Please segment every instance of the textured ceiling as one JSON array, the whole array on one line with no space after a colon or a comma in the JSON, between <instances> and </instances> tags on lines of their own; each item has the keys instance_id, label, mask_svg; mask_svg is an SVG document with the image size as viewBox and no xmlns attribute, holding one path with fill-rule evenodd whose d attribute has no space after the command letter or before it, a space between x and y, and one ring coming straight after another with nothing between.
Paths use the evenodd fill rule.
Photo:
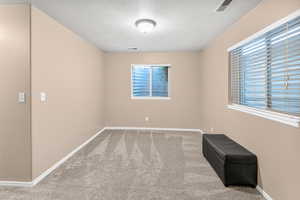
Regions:
<instances>
[{"instance_id":1,"label":"textured ceiling","mask_svg":"<svg viewBox=\"0 0 300 200\"><path fill-rule=\"evenodd\" d=\"M224 0L31 0L32 4L54 18L61 23L80 35L87 40L93 43L98 47L106 51L129 51L128 47L137 47L139 51L170 51L199 50L205 46L210 41L225 30L227 26L231 25L243 15L256 6L262 0L233 0L229 7L223 12L215 12L215 10ZM153 32L146 34L140 33L134 26L135 21L141 18L149 18L153 19L157 22L157 26Z\"/></svg>"}]
</instances>

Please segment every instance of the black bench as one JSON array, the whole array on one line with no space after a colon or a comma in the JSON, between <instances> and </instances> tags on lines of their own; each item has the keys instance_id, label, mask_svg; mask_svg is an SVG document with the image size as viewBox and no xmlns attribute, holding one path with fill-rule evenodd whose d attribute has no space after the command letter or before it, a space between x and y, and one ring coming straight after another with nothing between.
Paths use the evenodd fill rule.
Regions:
<instances>
[{"instance_id":1,"label":"black bench","mask_svg":"<svg viewBox=\"0 0 300 200\"><path fill-rule=\"evenodd\" d=\"M252 153L228 137L222 134L203 134L203 155L208 161L214 169L226 187L230 185L243 186L247 186L256 187L257 183L257 157Z\"/></svg>"}]
</instances>

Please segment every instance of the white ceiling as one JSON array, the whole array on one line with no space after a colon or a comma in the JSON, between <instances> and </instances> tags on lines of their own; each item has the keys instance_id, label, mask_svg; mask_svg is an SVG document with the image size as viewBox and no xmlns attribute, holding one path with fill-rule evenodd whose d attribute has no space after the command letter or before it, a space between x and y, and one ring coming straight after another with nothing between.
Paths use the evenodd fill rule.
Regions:
<instances>
[{"instance_id":1,"label":"white ceiling","mask_svg":"<svg viewBox=\"0 0 300 200\"><path fill-rule=\"evenodd\" d=\"M214 38L225 30L227 26L232 24L243 15L256 6L262 0L233 0L229 7L223 12L215 12L215 10L224 0L31 0L32 4L45 12L61 23L91 42L104 51L129 51L128 47L137 47L139 51L170 51L193 50L199 50L210 42ZM146 34L140 33L134 26L135 21L141 18L149 18L153 19L157 22L157 26L153 32Z\"/></svg>"}]
</instances>

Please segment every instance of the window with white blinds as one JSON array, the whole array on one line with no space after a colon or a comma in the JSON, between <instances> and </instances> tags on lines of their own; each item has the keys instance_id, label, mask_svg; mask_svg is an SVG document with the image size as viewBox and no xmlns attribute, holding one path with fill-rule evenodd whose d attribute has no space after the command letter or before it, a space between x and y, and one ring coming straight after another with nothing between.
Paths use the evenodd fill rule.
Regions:
<instances>
[{"instance_id":1,"label":"window with white blinds","mask_svg":"<svg viewBox=\"0 0 300 200\"><path fill-rule=\"evenodd\" d=\"M296 116L300 116L300 16L299 16L272 29L266 32L260 36L235 48L230 51L231 79L231 103L236 104L243 105L260 109L274 111L288 114Z\"/></svg>"},{"instance_id":2,"label":"window with white blinds","mask_svg":"<svg viewBox=\"0 0 300 200\"><path fill-rule=\"evenodd\" d=\"M132 82L132 97L135 98L168 98L169 96L169 66L153 65L154 66L148 65L133 65L132 68L132 72L131 76Z\"/></svg>"}]
</instances>

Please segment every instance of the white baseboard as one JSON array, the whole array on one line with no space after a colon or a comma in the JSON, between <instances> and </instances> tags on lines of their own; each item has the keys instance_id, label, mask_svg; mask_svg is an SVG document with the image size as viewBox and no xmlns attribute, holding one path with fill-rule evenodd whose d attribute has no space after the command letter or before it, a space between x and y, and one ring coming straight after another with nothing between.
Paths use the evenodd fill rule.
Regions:
<instances>
[{"instance_id":1,"label":"white baseboard","mask_svg":"<svg viewBox=\"0 0 300 200\"><path fill-rule=\"evenodd\" d=\"M125 127L117 126L114 126L110 127L105 127L106 130L153 130L170 131L181 131L198 132L202 133L204 132L200 129L194 129L178 128L160 128L144 127Z\"/></svg>"},{"instance_id":2,"label":"white baseboard","mask_svg":"<svg viewBox=\"0 0 300 200\"><path fill-rule=\"evenodd\" d=\"M192 129L174 128L159 128L141 127L124 127L114 126L112 127L105 127L106 130L154 130L171 131L184 131L197 132L201 132L199 133L204 134L204 131L200 129ZM274 200L259 186L256 187L256 188L259 193L267 200Z\"/></svg>"},{"instance_id":3,"label":"white baseboard","mask_svg":"<svg viewBox=\"0 0 300 200\"><path fill-rule=\"evenodd\" d=\"M39 176L32 181L33 186L37 184L52 172L66 161L85 146L93 140L100 134L105 130L105 128L101 129L101 130L91 137L86 141L71 152L59 161L56 163L51 167L45 171Z\"/></svg>"},{"instance_id":4,"label":"white baseboard","mask_svg":"<svg viewBox=\"0 0 300 200\"><path fill-rule=\"evenodd\" d=\"M200 132L201 134L205 133L200 129L193 129L173 128L160 128L140 127L122 127L114 126L112 127L105 127L94 135L63 158L51 167L45 171L39 176L32 181L30 182L25 182L19 181L21 182L15 181L0 181L0 186L4 186L23 187L31 187L36 185L37 184L66 161L85 146L88 144L104 131L107 130L152 130L173 131L181 131ZM267 200L274 200L259 186L255 187L260 194Z\"/></svg>"},{"instance_id":5,"label":"white baseboard","mask_svg":"<svg viewBox=\"0 0 300 200\"><path fill-rule=\"evenodd\" d=\"M36 185L37 184L51 173L81 149L93 140L100 134L105 130L152 130L173 131L181 131L198 132L203 133L203 131L199 129L193 129L173 128L160 128L140 127L121 127L115 126L113 127L105 127L90 138L67 155L56 163L51 167L45 171L40 175L30 182L25 182L19 181L21 182L15 181L0 181L0 186L4 186L23 187L31 187Z\"/></svg>"},{"instance_id":6,"label":"white baseboard","mask_svg":"<svg viewBox=\"0 0 300 200\"><path fill-rule=\"evenodd\" d=\"M31 187L36 185L37 184L51 173L76 153L93 140L105 130L107 128L104 128L102 129L79 146L56 163L51 167L45 171L31 182L27 182L9 181L0 181L0 186L4 186L23 187Z\"/></svg>"},{"instance_id":7,"label":"white baseboard","mask_svg":"<svg viewBox=\"0 0 300 200\"><path fill-rule=\"evenodd\" d=\"M0 186L5 186L20 187L30 187L34 186L32 184L32 182L27 182L23 181L25 182L19 181L0 181Z\"/></svg>"},{"instance_id":8,"label":"white baseboard","mask_svg":"<svg viewBox=\"0 0 300 200\"><path fill-rule=\"evenodd\" d=\"M267 200L273 200L270 195L269 195L259 186L256 187L256 188L259 193Z\"/></svg>"}]
</instances>

